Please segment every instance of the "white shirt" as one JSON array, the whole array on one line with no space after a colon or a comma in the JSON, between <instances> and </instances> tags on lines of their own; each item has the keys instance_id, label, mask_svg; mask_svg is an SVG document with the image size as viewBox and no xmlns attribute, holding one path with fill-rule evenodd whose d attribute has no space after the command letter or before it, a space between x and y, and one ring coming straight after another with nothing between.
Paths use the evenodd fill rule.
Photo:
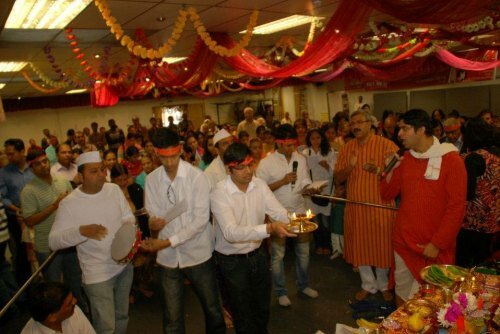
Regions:
<instances>
[{"instance_id":1,"label":"white shirt","mask_svg":"<svg viewBox=\"0 0 500 334\"><path fill-rule=\"evenodd\" d=\"M225 180L218 183L210 196L212 211L215 219L214 223L215 231L215 250L220 253L227 255L236 254L246 254L260 247L262 239L266 238L270 235L266 232L265 216L267 213L272 219L283 222L288 222L287 211L279 202L264 181L254 177L249 184L246 192L242 192L233 182L229 175Z\"/></svg>"},{"instance_id":2,"label":"white shirt","mask_svg":"<svg viewBox=\"0 0 500 334\"><path fill-rule=\"evenodd\" d=\"M302 151L302 153L305 157L307 161L312 181L321 181L325 180L329 182L323 190L321 194L332 195L334 187L332 187L333 175L334 166L335 166L337 158L337 153L330 149L329 153L325 156L321 156L321 151L315 152L312 148L308 148ZM306 199L306 205L312 210L314 214L322 214L326 216L330 216L331 208L331 203L326 206L321 206L314 204L309 196ZM326 161L330 168L327 170L318 163L321 161Z\"/></svg>"},{"instance_id":3,"label":"white shirt","mask_svg":"<svg viewBox=\"0 0 500 334\"><path fill-rule=\"evenodd\" d=\"M220 156L217 156L204 171L209 183L210 189L213 190L217 184L219 182L223 180L227 177L227 173L225 167L225 166Z\"/></svg>"},{"instance_id":4,"label":"white shirt","mask_svg":"<svg viewBox=\"0 0 500 334\"><path fill-rule=\"evenodd\" d=\"M292 125L293 122L292 122L291 118L288 118L288 119L284 117L281 121L281 124L288 124Z\"/></svg>"},{"instance_id":5,"label":"white shirt","mask_svg":"<svg viewBox=\"0 0 500 334\"><path fill-rule=\"evenodd\" d=\"M209 196L210 190L208 180L201 170L182 160L181 160L174 180L170 180L163 166L159 167L149 174L146 180L145 191L145 206L150 216L164 217L168 210L174 206L171 201L177 204L184 200L187 200L187 211L171 221L159 232L159 239L169 239L172 246L157 252L157 262L165 267L174 268L178 267L183 268L200 264L211 258L213 250L213 241L212 228L209 222L210 211L209 206ZM175 195L166 196L169 191Z\"/></svg>"},{"instance_id":6,"label":"white shirt","mask_svg":"<svg viewBox=\"0 0 500 334\"><path fill-rule=\"evenodd\" d=\"M279 201L288 211L300 213L304 213L306 210L305 202L301 193L303 189L312 183L309 176L309 172L306 160L304 156L296 152L293 152L289 163L285 156L277 151L273 152L260 161L259 165L256 172L256 176L264 181L269 185L282 179L287 173L291 173L293 170L293 162L298 161L297 174L297 180L294 186L290 183L279 188L274 191L274 194Z\"/></svg>"},{"instance_id":7,"label":"white shirt","mask_svg":"<svg viewBox=\"0 0 500 334\"><path fill-rule=\"evenodd\" d=\"M49 235L49 245L52 250L56 250L76 246L79 260L82 271L82 279L84 284L92 284L106 281L119 273L125 268L126 264L119 264L111 258L111 247L112 241L117 231L124 223L136 221L128 203L120 188L116 184L106 183L98 194L86 194L77 188L60 203L53 226ZM79 229L81 225L98 224L105 226L108 232L105 238L99 241L81 236Z\"/></svg>"},{"instance_id":8,"label":"white shirt","mask_svg":"<svg viewBox=\"0 0 500 334\"><path fill-rule=\"evenodd\" d=\"M58 176L63 178L71 182L74 179L78 172L76 164L71 163L69 167L70 168L67 168L62 165L58 162L53 166L52 165L50 172L52 177L54 177Z\"/></svg>"},{"instance_id":9,"label":"white shirt","mask_svg":"<svg viewBox=\"0 0 500 334\"><path fill-rule=\"evenodd\" d=\"M94 334L96 333L89 321L78 306L76 304L75 306L73 315L61 322L62 328L62 333L79 334ZM52 334L61 333L47 327L31 318L26 324L21 333L22 334Z\"/></svg>"}]
</instances>

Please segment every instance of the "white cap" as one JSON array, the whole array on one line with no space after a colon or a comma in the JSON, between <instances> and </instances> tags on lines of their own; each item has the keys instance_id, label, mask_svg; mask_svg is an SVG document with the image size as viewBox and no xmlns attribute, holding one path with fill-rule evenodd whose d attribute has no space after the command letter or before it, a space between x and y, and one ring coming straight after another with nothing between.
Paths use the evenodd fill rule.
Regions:
<instances>
[{"instance_id":1,"label":"white cap","mask_svg":"<svg viewBox=\"0 0 500 334\"><path fill-rule=\"evenodd\" d=\"M213 143L214 145L221 140L230 137L232 137L231 134L224 129L221 129L214 135L213 139Z\"/></svg>"},{"instance_id":2,"label":"white cap","mask_svg":"<svg viewBox=\"0 0 500 334\"><path fill-rule=\"evenodd\" d=\"M101 156L99 151L89 151L91 152L87 152L83 153L78 157L76 162L78 167L85 164L90 163L98 163L102 162Z\"/></svg>"}]
</instances>

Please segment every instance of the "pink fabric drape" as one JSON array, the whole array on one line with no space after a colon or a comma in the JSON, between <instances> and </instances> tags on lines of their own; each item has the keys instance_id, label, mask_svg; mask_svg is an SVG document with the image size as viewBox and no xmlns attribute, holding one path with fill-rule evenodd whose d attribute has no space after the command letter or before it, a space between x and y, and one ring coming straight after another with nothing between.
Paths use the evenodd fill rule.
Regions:
<instances>
[{"instance_id":1,"label":"pink fabric drape","mask_svg":"<svg viewBox=\"0 0 500 334\"><path fill-rule=\"evenodd\" d=\"M262 60L253 55L247 50L243 50L239 55L232 57L224 57L223 60L230 66L240 72L254 77L283 78L294 76L306 75L323 66L330 63L335 60L350 55L353 51L352 46L357 35L364 29L371 10L369 7L360 2L348 0L342 0L337 9L324 29L317 38L305 52L304 55L281 68L267 64ZM226 34L213 34L212 37L219 43L226 47L231 47L235 45L234 41Z\"/></svg>"},{"instance_id":2,"label":"pink fabric drape","mask_svg":"<svg viewBox=\"0 0 500 334\"><path fill-rule=\"evenodd\" d=\"M344 60L340 66L336 69L331 71L329 71L310 77L300 77L300 79L305 81L312 82L324 82L332 80L337 77L345 71L351 64L351 62L347 60Z\"/></svg>"},{"instance_id":3,"label":"pink fabric drape","mask_svg":"<svg viewBox=\"0 0 500 334\"><path fill-rule=\"evenodd\" d=\"M441 24L457 22L480 16L485 13L487 9L493 8L494 6L499 7L498 0L361 0L352 2L366 4L381 12L392 16L409 23L422 23Z\"/></svg>"},{"instance_id":4,"label":"pink fabric drape","mask_svg":"<svg viewBox=\"0 0 500 334\"><path fill-rule=\"evenodd\" d=\"M442 61L450 66L460 69L471 71L482 71L495 68L500 66L500 60L488 62L471 61L471 60L460 58L454 55L450 52L444 49L440 48L436 55Z\"/></svg>"}]
</instances>

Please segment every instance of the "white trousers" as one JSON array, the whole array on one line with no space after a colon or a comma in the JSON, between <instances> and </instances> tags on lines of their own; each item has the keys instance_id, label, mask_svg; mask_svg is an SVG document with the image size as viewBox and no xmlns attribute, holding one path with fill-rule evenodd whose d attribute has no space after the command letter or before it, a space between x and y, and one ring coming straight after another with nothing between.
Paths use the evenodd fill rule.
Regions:
<instances>
[{"instance_id":1,"label":"white trousers","mask_svg":"<svg viewBox=\"0 0 500 334\"><path fill-rule=\"evenodd\" d=\"M403 259L394 251L395 261L395 292L402 300L406 301L412 298L414 294L418 292L420 287L419 283L413 276L411 272L406 265Z\"/></svg>"},{"instance_id":2,"label":"white trousers","mask_svg":"<svg viewBox=\"0 0 500 334\"><path fill-rule=\"evenodd\" d=\"M383 291L388 290L388 278L389 268L375 268L375 274L371 266L358 266L362 284L361 286L364 290L368 291L373 294L379 291Z\"/></svg>"}]
</instances>

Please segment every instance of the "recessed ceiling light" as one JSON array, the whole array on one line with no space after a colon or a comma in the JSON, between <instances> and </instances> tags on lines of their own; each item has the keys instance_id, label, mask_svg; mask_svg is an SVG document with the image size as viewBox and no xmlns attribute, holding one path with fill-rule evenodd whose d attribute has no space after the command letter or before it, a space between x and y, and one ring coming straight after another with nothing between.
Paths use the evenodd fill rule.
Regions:
<instances>
[{"instance_id":1,"label":"recessed ceiling light","mask_svg":"<svg viewBox=\"0 0 500 334\"><path fill-rule=\"evenodd\" d=\"M175 63L180 62L186 59L188 57L166 57L162 58L162 61L171 64Z\"/></svg>"},{"instance_id":2,"label":"recessed ceiling light","mask_svg":"<svg viewBox=\"0 0 500 334\"><path fill-rule=\"evenodd\" d=\"M83 93L87 91L87 89L76 89L72 90L65 92L65 94L74 94Z\"/></svg>"},{"instance_id":3,"label":"recessed ceiling light","mask_svg":"<svg viewBox=\"0 0 500 334\"><path fill-rule=\"evenodd\" d=\"M20 95L17 99L20 100L21 100L21 99Z\"/></svg>"},{"instance_id":4,"label":"recessed ceiling light","mask_svg":"<svg viewBox=\"0 0 500 334\"><path fill-rule=\"evenodd\" d=\"M323 20L325 17L320 17L301 15L291 15L293 16L286 17L282 19L274 21L261 25L255 27L252 34L270 34L306 24L310 23L316 20ZM245 34L246 30L240 32L240 34Z\"/></svg>"},{"instance_id":5,"label":"recessed ceiling light","mask_svg":"<svg viewBox=\"0 0 500 334\"><path fill-rule=\"evenodd\" d=\"M16 29L61 29L65 27L79 14L83 11L92 0L16 0L5 25L5 28Z\"/></svg>"},{"instance_id":6,"label":"recessed ceiling light","mask_svg":"<svg viewBox=\"0 0 500 334\"><path fill-rule=\"evenodd\" d=\"M160 16L155 19L159 22L163 22L167 19L163 16Z\"/></svg>"},{"instance_id":7,"label":"recessed ceiling light","mask_svg":"<svg viewBox=\"0 0 500 334\"><path fill-rule=\"evenodd\" d=\"M99 54L95 54L95 56L93 56L97 59L101 57L100 56Z\"/></svg>"},{"instance_id":8,"label":"recessed ceiling light","mask_svg":"<svg viewBox=\"0 0 500 334\"><path fill-rule=\"evenodd\" d=\"M0 62L0 72L17 72L24 68L27 64L27 62L9 61L7 62Z\"/></svg>"},{"instance_id":9,"label":"recessed ceiling light","mask_svg":"<svg viewBox=\"0 0 500 334\"><path fill-rule=\"evenodd\" d=\"M5 83L0 83L0 89L2 89L7 85Z\"/></svg>"}]
</instances>

